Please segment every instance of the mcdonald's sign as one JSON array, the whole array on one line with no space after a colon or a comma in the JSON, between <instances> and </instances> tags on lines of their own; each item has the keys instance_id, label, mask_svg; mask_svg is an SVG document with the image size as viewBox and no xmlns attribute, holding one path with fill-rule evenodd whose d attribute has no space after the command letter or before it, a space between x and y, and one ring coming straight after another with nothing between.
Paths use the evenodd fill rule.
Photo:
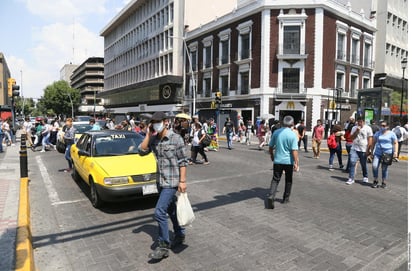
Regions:
<instances>
[{"instance_id":1,"label":"mcdonald's sign","mask_svg":"<svg viewBox=\"0 0 412 271\"><path fill-rule=\"evenodd\" d=\"M295 109L295 102L291 101L288 101L286 107L286 109Z\"/></svg>"},{"instance_id":2,"label":"mcdonald's sign","mask_svg":"<svg viewBox=\"0 0 412 271\"><path fill-rule=\"evenodd\" d=\"M330 101L329 102L329 109L336 109L336 102L332 100Z\"/></svg>"}]
</instances>

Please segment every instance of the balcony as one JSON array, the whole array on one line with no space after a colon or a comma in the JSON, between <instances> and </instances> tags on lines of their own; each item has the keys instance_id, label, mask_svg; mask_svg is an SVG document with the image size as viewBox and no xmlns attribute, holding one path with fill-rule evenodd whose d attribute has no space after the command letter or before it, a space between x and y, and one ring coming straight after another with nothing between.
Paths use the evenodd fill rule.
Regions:
<instances>
[{"instance_id":1,"label":"balcony","mask_svg":"<svg viewBox=\"0 0 412 271\"><path fill-rule=\"evenodd\" d=\"M275 89L275 94L280 95L291 95L289 94L296 95L305 95L307 94L307 90L304 86L304 83L292 82L290 83L279 83L278 88Z\"/></svg>"},{"instance_id":2,"label":"balcony","mask_svg":"<svg viewBox=\"0 0 412 271\"><path fill-rule=\"evenodd\" d=\"M345 51L341 50L337 50L336 56L337 60L346 61L346 56Z\"/></svg>"},{"instance_id":3,"label":"balcony","mask_svg":"<svg viewBox=\"0 0 412 271\"><path fill-rule=\"evenodd\" d=\"M305 52L306 49L305 44L289 44L285 45L281 43L279 43L277 58L280 59L306 59L308 55Z\"/></svg>"}]
</instances>

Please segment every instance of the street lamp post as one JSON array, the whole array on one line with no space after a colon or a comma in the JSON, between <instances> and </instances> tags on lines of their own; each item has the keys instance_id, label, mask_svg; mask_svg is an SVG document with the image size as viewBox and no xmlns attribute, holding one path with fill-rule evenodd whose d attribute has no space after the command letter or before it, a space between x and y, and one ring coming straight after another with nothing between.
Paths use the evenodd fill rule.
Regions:
<instances>
[{"instance_id":1,"label":"street lamp post","mask_svg":"<svg viewBox=\"0 0 412 271\"><path fill-rule=\"evenodd\" d=\"M186 41L187 40L183 37L173 36L168 36L171 38L181 39L183 42L183 43L188 60L189 64L190 72L191 73L192 89L193 102L192 111L192 115L195 115L196 109L196 100L197 90L197 86L196 82L194 78L194 72L192 64L192 60L189 51ZM183 74L184 78L186 78L186 74ZM186 65L185 61L182 65Z\"/></svg>"},{"instance_id":2,"label":"street lamp post","mask_svg":"<svg viewBox=\"0 0 412 271\"><path fill-rule=\"evenodd\" d=\"M403 105L404 89L404 88L405 70L407 66L407 60L405 57L401 62L402 72L403 70L402 77L402 83L401 96L400 113L400 122L402 122L403 109Z\"/></svg>"},{"instance_id":3,"label":"street lamp post","mask_svg":"<svg viewBox=\"0 0 412 271\"><path fill-rule=\"evenodd\" d=\"M70 94L68 92L67 94L70 100L71 104L71 110L72 114L70 115L72 115L72 119L74 119L74 113L73 102Z\"/></svg>"}]
</instances>

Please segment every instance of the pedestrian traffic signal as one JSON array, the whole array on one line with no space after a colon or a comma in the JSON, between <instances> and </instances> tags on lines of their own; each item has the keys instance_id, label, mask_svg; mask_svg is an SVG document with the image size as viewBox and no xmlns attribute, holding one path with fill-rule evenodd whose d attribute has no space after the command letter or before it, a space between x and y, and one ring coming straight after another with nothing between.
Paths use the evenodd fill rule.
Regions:
<instances>
[{"instance_id":1,"label":"pedestrian traffic signal","mask_svg":"<svg viewBox=\"0 0 412 271\"><path fill-rule=\"evenodd\" d=\"M13 78L8 78L8 97L19 96L19 92L20 86L18 85L16 85L16 80Z\"/></svg>"},{"instance_id":2,"label":"pedestrian traffic signal","mask_svg":"<svg viewBox=\"0 0 412 271\"><path fill-rule=\"evenodd\" d=\"M221 104L222 100L221 99L221 92L216 92L215 95L215 103L217 104Z\"/></svg>"}]
</instances>

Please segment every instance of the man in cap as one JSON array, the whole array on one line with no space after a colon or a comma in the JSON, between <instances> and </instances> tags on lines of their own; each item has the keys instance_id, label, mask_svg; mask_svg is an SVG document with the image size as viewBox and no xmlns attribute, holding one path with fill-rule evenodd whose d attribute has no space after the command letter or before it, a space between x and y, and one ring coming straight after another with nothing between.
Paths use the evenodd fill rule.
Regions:
<instances>
[{"instance_id":1,"label":"man in cap","mask_svg":"<svg viewBox=\"0 0 412 271\"><path fill-rule=\"evenodd\" d=\"M291 130L294 126L294 120L292 116L285 116L283 120L283 128L277 129L273 135L269 143L269 152L271 159L273 162L273 176L270 189L270 193L266 202L267 208L272 209L274 208L275 194L283 172L285 172L285 191L284 191L282 203L288 203L292 186L293 170L297 171L299 167L298 150L298 140L295 133Z\"/></svg>"},{"instance_id":2,"label":"man in cap","mask_svg":"<svg viewBox=\"0 0 412 271\"><path fill-rule=\"evenodd\" d=\"M156 261L168 257L171 244L169 236L168 215L173 223L174 235L174 240L173 247L183 243L185 238L185 229L178 224L176 213L176 192L186 192L186 170L187 164L186 149L182 137L174 132L170 128L170 121L164 112L156 112L153 115L147 129L145 138L138 148L139 155L146 155L153 152L157 159L158 170L157 179L157 185L159 193L159 198L155 208L155 218L159 226L158 247L148 256Z\"/></svg>"}]
</instances>

